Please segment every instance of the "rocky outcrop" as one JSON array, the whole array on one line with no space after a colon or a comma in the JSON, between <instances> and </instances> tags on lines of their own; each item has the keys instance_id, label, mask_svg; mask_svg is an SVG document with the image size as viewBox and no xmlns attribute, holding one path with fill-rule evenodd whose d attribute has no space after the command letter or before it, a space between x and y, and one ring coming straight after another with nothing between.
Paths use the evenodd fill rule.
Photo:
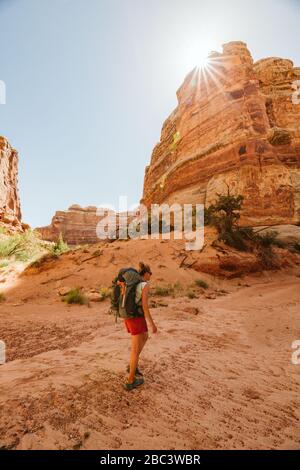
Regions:
<instances>
[{"instance_id":1,"label":"rocky outcrop","mask_svg":"<svg viewBox=\"0 0 300 470\"><path fill-rule=\"evenodd\" d=\"M96 226L100 219L101 218L96 215L97 207L91 206L84 208L76 204L71 206L65 211L57 211L52 219L51 224L45 227L40 227L36 229L41 235L43 239L50 241L56 241L61 233L64 240L71 245L94 243L99 242L96 232Z\"/></svg>"},{"instance_id":2,"label":"rocky outcrop","mask_svg":"<svg viewBox=\"0 0 300 470\"><path fill-rule=\"evenodd\" d=\"M90 244L98 243L100 240L97 235L96 229L99 222L104 218L106 214L102 215L97 215L97 206L89 206L84 208L79 205L75 204L65 211L57 211L54 216L50 225L48 226L35 228L44 240L53 241L57 241L58 237L62 234L64 241L71 245ZM119 236L119 214L116 214L116 235ZM129 214L128 221L130 222L134 216L134 214ZM113 240L113 235L109 239Z\"/></svg>"},{"instance_id":3,"label":"rocky outcrop","mask_svg":"<svg viewBox=\"0 0 300 470\"><path fill-rule=\"evenodd\" d=\"M276 232L276 240L280 242L284 247L288 247L292 248L296 244L300 245L300 226L292 225L280 225L274 226L269 227L269 226L264 227L254 228L254 232L258 232L262 235L268 232L272 232L272 231Z\"/></svg>"},{"instance_id":4,"label":"rocky outcrop","mask_svg":"<svg viewBox=\"0 0 300 470\"><path fill-rule=\"evenodd\" d=\"M22 230L20 202L18 190L18 154L16 150L12 148L8 141L3 137L0 136L0 226L7 228L10 231L15 231Z\"/></svg>"},{"instance_id":5,"label":"rocky outcrop","mask_svg":"<svg viewBox=\"0 0 300 470\"><path fill-rule=\"evenodd\" d=\"M154 203L202 203L208 206L215 201L218 193L224 194L229 186L232 194L242 194L245 198L240 224L247 225L296 224L300 219L300 104L293 104L292 97L293 92L292 83L300 78L300 68L294 68L292 61L278 58L267 58L254 63L246 44L238 41L223 45L223 53L214 52L210 54L207 67L193 70L187 77L177 93L178 105L163 125L160 142L153 151L150 165L146 169L142 202L148 206Z\"/></svg>"}]
</instances>

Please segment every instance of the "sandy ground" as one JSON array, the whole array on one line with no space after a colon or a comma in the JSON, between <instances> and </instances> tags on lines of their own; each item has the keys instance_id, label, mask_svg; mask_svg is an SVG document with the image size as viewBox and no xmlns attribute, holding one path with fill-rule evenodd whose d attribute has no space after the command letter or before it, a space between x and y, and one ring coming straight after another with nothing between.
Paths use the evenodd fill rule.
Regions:
<instances>
[{"instance_id":1,"label":"sandy ground","mask_svg":"<svg viewBox=\"0 0 300 470\"><path fill-rule=\"evenodd\" d=\"M199 290L198 298L190 300L184 294L160 299L164 305L151 309L160 333L151 336L141 357L141 367L145 375L145 384L131 393L122 389L129 352L130 339L121 321L116 325L107 313L109 301L82 306L69 306L61 302L56 290L71 282L65 270L54 266L40 273L19 278L15 288L8 289L7 301L0 306L0 338L5 340L7 347L7 362L0 367L0 447L16 449L266 449L300 449L300 366L291 364L292 342L300 337L300 268L247 275L241 279L220 280L188 270L173 271L173 278L180 276L182 284L204 277L211 285L208 291ZM81 280L92 286L96 280L95 272L90 279L83 270ZM115 265L107 271L101 269L101 275L109 282ZM93 259L80 267L93 264Z\"/></svg>"}]
</instances>

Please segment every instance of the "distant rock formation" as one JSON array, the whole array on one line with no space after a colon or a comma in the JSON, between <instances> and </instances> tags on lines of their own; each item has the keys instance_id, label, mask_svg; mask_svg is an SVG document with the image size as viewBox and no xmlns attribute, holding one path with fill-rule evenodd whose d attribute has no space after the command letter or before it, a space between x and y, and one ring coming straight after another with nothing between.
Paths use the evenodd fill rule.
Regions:
<instances>
[{"instance_id":1,"label":"distant rock formation","mask_svg":"<svg viewBox=\"0 0 300 470\"><path fill-rule=\"evenodd\" d=\"M242 42L231 42L223 46L223 53L214 52L210 54L207 68L194 69L187 77L177 93L178 106L163 125L160 142L154 149L150 164L146 169L142 202L148 206L154 203L204 203L206 207L214 202L218 193L225 194L229 185L232 194L242 194L245 198L240 225L294 224L300 221L300 105L292 102L293 82L300 79L300 68L294 68L292 61L279 58L267 58L254 63L246 44Z\"/></svg>"},{"instance_id":2,"label":"distant rock formation","mask_svg":"<svg viewBox=\"0 0 300 470\"><path fill-rule=\"evenodd\" d=\"M83 208L79 205L74 204L65 211L56 211L49 226L41 227L36 229L41 235L43 239L50 241L56 241L61 233L65 241L71 245L95 243L99 242L96 233L96 226L100 219L101 218L96 215L97 207L91 206Z\"/></svg>"},{"instance_id":3,"label":"distant rock formation","mask_svg":"<svg viewBox=\"0 0 300 470\"><path fill-rule=\"evenodd\" d=\"M18 154L16 150L12 148L8 141L4 137L0 136L0 226L7 228L10 232L18 231L22 231L26 224L22 225L21 218L20 200L18 190Z\"/></svg>"},{"instance_id":4,"label":"distant rock formation","mask_svg":"<svg viewBox=\"0 0 300 470\"><path fill-rule=\"evenodd\" d=\"M57 211L54 216L50 225L48 226L35 228L44 240L51 241L56 241L61 233L65 242L71 245L90 244L97 243L100 241L96 232L97 224L103 219L105 215L101 216L97 215L97 206L89 206L84 208L79 205L74 204L65 211ZM117 236L119 231L118 214L116 214L116 230ZM128 221L132 220L134 216L129 214Z\"/></svg>"}]
</instances>

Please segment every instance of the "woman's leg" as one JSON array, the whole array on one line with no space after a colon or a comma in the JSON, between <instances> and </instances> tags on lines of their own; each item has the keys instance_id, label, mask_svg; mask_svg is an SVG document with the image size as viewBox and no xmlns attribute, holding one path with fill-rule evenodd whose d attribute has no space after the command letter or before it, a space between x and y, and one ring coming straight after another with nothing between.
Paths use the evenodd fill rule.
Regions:
<instances>
[{"instance_id":1,"label":"woman's leg","mask_svg":"<svg viewBox=\"0 0 300 470\"><path fill-rule=\"evenodd\" d=\"M136 335L132 335L131 349L130 362L130 368L128 380L128 383L132 383L134 381L136 369L138 365L138 362L140 354L148 338L148 333L143 333Z\"/></svg>"},{"instance_id":2,"label":"woman's leg","mask_svg":"<svg viewBox=\"0 0 300 470\"><path fill-rule=\"evenodd\" d=\"M140 334L138 335L132 335L131 338L131 345L130 364L130 368L128 380L128 383L132 383L134 381L136 368L137 368L140 351L141 337L143 336Z\"/></svg>"},{"instance_id":3,"label":"woman's leg","mask_svg":"<svg viewBox=\"0 0 300 470\"><path fill-rule=\"evenodd\" d=\"M139 355L140 355L148 339L148 332L146 332L141 334L142 338L141 337L140 348Z\"/></svg>"}]
</instances>

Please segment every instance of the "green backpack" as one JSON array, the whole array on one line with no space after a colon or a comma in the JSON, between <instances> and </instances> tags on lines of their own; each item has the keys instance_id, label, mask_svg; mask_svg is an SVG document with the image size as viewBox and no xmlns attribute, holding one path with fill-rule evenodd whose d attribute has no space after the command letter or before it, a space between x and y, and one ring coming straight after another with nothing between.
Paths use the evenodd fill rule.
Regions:
<instances>
[{"instance_id":1,"label":"green backpack","mask_svg":"<svg viewBox=\"0 0 300 470\"><path fill-rule=\"evenodd\" d=\"M142 308L141 301L136 304L136 289L139 283L144 281L136 269L132 268L122 268L119 272L117 277L113 280L112 284L111 307L111 313L114 313L116 322L117 322L118 317L124 319L129 319L144 316Z\"/></svg>"}]
</instances>

